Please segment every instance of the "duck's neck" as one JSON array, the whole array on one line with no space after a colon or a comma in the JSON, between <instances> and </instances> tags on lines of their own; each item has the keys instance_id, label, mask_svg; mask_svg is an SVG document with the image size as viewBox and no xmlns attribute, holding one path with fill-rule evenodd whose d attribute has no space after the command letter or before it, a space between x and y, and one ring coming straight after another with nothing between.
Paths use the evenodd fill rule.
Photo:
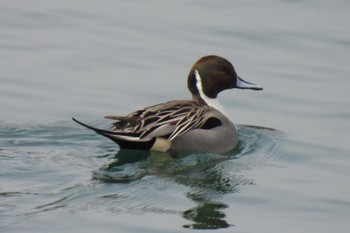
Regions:
<instances>
[{"instance_id":1,"label":"duck's neck","mask_svg":"<svg viewBox=\"0 0 350 233\"><path fill-rule=\"evenodd\" d=\"M194 70L194 72L196 80L196 87L198 91L198 94L194 95L193 94L193 99L199 103L203 102L209 106L214 108L221 112L222 113L227 117L230 119L229 115L228 115L224 109L223 105L221 104L217 98L211 98L206 95L203 90L202 78L201 77L198 71L199 70Z\"/></svg>"},{"instance_id":2,"label":"duck's neck","mask_svg":"<svg viewBox=\"0 0 350 233\"><path fill-rule=\"evenodd\" d=\"M221 104L217 98L211 98L206 96L205 95L203 99L203 96L193 95L193 101L199 104L205 104L213 108L214 108L222 113L227 117L230 119L230 117L225 110L223 105Z\"/></svg>"}]
</instances>

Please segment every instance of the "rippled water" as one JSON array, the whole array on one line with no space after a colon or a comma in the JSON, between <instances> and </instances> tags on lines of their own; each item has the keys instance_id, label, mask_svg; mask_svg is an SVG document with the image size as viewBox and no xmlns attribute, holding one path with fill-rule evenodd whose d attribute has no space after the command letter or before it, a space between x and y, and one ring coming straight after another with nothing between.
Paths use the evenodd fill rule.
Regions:
<instances>
[{"instance_id":1,"label":"rippled water","mask_svg":"<svg viewBox=\"0 0 350 233\"><path fill-rule=\"evenodd\" d=\"M340 0L332 1L223 1L217 2L192 0L171 2L165 1L140 2L48 1L17 2L3 1L0 5L0 232L188 232L189 228L241 232L349 232L350 190L350 147L348 143L350 128L349 60L350 56L349 2ZM141 107L174 99L190 98L185 83L191 64L207 53L220 55L231 61L242 78L265 87L263 92L234 90L221 93L220 98L227 111L238 124L240 139L238 148L226 155L208 154L185 154L174 158L162 153L119 150L117 145L70 121L73 116L97 126L106 127L110 124L101 117L113 114L126 114Z\"/></svg>"},{"instance_id":2,"label":"rippled water","mask_svg":"<svg viewBox=\"0 0 350 233\"><path fill-rule=\"evenodd\" d=\"M234 224L227 222L225 211L230 204L220 200L223 196L238 192L243 186L255 184L254 178L245 173L255 168L269 166L281 166L283 158L281 151L283 134L273 130L239 126L241 140L237 149L225 155L209 154L188 154L173 158L164 153L121 150L116 152L115 145L82 130L77 126L71 126L71 122L56 122L51 124L30 126L20 125L1 125L5 133L1 135L3 143L1 152L2 174L1 210L3 214L2 219L6 225L21 224L25 229L27 221L43 217L48 218L56 216L57 212L75 214L83 211L95 216L95 212L117 217L122 214L130 215L159 214L182 216L184 220L182 226L186 228L213 229L226 228Z\"/></svg>"}]
</instances>

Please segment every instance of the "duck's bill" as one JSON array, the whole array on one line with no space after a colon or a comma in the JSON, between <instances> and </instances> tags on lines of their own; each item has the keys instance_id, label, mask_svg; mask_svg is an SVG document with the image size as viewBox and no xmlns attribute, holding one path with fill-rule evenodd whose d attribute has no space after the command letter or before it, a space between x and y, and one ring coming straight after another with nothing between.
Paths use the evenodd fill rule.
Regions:
<instances>
[{"instance_id":1,"label":"duck's bill","mask_svg":"<svg viewBox=\"0 0 350 233\"><path fill-rule=\"evenodd\" d=\"M263 88L261 86L245 81L239 77L237 75L236 88L243 89L261 90L263 90Z\"/></svg>"}]
</instances>

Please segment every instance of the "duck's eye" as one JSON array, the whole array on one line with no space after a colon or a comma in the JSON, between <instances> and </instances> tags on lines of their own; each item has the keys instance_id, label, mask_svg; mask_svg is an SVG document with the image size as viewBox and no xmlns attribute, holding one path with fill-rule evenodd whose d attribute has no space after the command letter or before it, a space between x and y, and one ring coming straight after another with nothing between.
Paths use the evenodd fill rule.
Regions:
<instances>
[{"instance_id":1,"label":"duck's eye","mask_svg":"<svg viewBox=\"0 0 350 233\"><path fill-rule=\"evenodd\" d=\"M222 67L221 70L221 72L226 73L230 72L229 71L226 67Z\"/></svg>"}]
</instances>

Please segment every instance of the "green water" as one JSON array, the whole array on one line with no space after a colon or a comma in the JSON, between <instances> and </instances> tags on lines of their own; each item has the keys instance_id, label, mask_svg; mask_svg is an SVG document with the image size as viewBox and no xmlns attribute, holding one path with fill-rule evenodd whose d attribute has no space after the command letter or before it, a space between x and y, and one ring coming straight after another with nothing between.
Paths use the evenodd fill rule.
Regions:
<instances>
[{"instance_id":1,"label":"green water","mask_svg":"<svg viewBox=\"0 0 350 233\"><path fill-rule=\"evenodd\" d=\"M183 218L182 228L212 229L226 228L235 225L226 219L225 209L229 208L230 203L221 200L223 196L239 192L242 187L255 184L254 178L248 175L253 168L269 166L280 166L283 162L281 151L283 136L280 132L268 129L260 129L239 125L240 143L237 149L225 155L209 154L184 154L174 158L167 154L158 152L122 150L116 152L115 145L82 130L68 122L55 122L54 124L29 127L23 126L1 125L6 133L1 135L2 141L2 188L9 191L1 192L2 204L5 219L13 224L26 226L26 222L42 217L53 217L59 212L71 212L74 216L80 209L92 217L101 211L117 218L121 214L133 215L152 214L164 214ZM68 127L58 125L71 125Z\"/></svg>"}]
</instances>

